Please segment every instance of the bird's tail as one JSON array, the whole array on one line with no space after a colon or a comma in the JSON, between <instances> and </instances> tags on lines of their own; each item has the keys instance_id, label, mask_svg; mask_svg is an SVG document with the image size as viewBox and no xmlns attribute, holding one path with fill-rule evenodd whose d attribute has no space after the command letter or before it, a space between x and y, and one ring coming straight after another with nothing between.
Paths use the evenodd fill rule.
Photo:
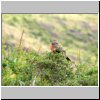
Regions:
<instances>
[{"instance_id":1,"label":"bird's tail","mask_svg":"<svg viewBox=\"0 0 100 100\"><path fill-rule=\"evenodd\" d=\"M66 56L66 58L69 62L70 61L72 60L70 58Z\"/></svg>"}]
</instances>

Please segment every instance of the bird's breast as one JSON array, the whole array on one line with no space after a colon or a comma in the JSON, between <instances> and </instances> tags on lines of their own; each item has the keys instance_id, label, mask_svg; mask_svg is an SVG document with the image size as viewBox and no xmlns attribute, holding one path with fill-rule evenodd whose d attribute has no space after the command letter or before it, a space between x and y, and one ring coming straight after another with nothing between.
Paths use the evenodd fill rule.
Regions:
<instances>
[{"instance_id":1,"label":"bird's breast","mask_svg":"<svg viewBox=\"0 0 100 100\"><path fill-rule=\"evenodd\" d=\"M51 51L55 51L55 47L52 45L51 44L50 49Z\"/></svg>"}]
</instances>

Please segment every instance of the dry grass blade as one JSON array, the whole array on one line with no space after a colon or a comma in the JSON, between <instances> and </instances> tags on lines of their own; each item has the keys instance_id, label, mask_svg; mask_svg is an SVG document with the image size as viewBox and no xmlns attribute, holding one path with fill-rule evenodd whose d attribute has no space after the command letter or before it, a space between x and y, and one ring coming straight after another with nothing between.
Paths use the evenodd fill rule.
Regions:
<instances>
[{"instance_id":1,"label":"dry grass blade","mask_svg":"<svg viewBox=\"0 0 100 100\"><path fill-rule=\"evenodd\" d=\"M21 36L19 46L18 48L22 47L21 46L23 36L24 32L24 31L23 29Z\"/></svg>"}]
</instances>

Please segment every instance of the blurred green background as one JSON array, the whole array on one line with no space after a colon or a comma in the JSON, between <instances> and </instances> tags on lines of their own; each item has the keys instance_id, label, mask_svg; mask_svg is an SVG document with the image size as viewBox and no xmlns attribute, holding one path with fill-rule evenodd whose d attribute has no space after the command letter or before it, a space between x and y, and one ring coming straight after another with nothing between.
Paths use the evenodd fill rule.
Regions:
<instances>
[{"instance_id":1,"label":"blurred green background","mask_svg":"<svg viewBox=\"0 0 100 100\"><path fill-rule=\"evenodd\" d=\"M56 38L66 51L67 55L73 56L77 58L80 57L81 64L87 64L87 69L91 67L92 66L96 68L96 80L98 77L97 78L98 70L98 47L98 15L96 14L2 14L2 45L5 43L13 44L16 46L18 46L23 29L24 31L22 42L22 44L21 44L23 48L27 48L37 52L41 48L40 53L50 52L50 41Z\"/></svg>"},{"instance_id":2,"label":"blurred green background","mask_svg":"<svg viewBox=\"0 0 100 100\"><path fill-rule=\"evenodd\" d=\"M38 50L39 46L41 45L42 47L41 52L44 51L49 51L50 40L55 39L57 39L63 46L66 50L68 54L72 54L77 55L78 50L80 50L81 54L81 57L83 57L83 59L90 57L90 59L96 60L97 59L98 51L98 15L96 14L3 14L2 17L2 43L4 40L4 42L6 41L10 43L13 43L17 45L19 44L19 42L21 35L22 31L24 30L25 32L23 36L23 39L22 46L36 50Z\"/></svg>"}]
</instances>

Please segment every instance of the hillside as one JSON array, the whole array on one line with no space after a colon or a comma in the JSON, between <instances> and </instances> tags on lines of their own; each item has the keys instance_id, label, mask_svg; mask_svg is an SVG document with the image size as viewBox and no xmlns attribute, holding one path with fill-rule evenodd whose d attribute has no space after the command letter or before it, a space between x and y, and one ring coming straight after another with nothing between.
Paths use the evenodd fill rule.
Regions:
<instances>
[{"instance_id":1,"label":"hillside","mask_svg":"<svg viewBox=\"0 0 100 100\"><path fill-rule=\"evenodd\" d=\"M98 15L94 14L3 14L2 17L2 78L2 85L34 85L30 82L33 81L35 76L37 72L37 70L40 70L42 65L41 75L36 79L37 81L36 85L66 85L97 85L98 83ZM70 69L70 65L66 65L67 62L58 54L59 55L53 55L50 51L50 44L52 39L54 39L58 40L65 50L67 55L72 58L76 58L75 62L76 66L76 68L74 69ZM22 34L23 29L24 31L20 48L18 48L20 43L20 39ZM66 78L66 73L69 73L69 77ZM45 74L42 73L42 70L44 70ZM54 73L56 69L57 73ZM52 59L50 58L55 57ZM55 64L58 63L58 65ZM63 77L64 79L61 78Z\"/></svg>"}]
</instances>

